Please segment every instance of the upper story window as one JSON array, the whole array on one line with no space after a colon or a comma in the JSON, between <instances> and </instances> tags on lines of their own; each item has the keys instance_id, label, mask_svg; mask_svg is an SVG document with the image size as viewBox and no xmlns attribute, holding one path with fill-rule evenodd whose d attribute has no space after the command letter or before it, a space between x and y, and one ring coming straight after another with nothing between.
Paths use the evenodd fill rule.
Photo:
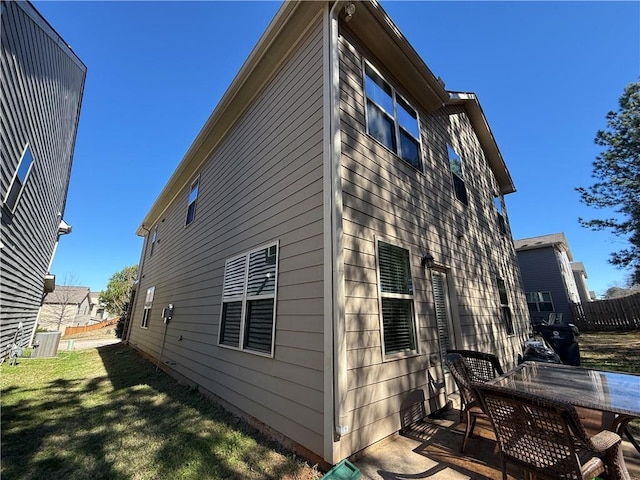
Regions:
<instances>
[{"instance_id":1,"label":"upper story window","mask_svg":"<svg viewBox=\"0 0 640 480\"><path fill-rule=\"evenodd\" d=\"M466 188L463 171L462 159L455 149L449 143L447 146L449 162L452 175L454 190L456 198L466 205L468 205L468 201Z\"/></svg>"},{"instance_id":2,"label":"upper story window","mask_svg":"<svg viewBox=\"0 0 640 480\"><path fill-rule=\"evenodd\" d=\"M198 195L199 185L199 177L192 184L188 200L188 204L186 220L186 225L188 225L194 221L196 213L196 208Z\"/></svg>"},{"instance_id":3,"label":"upper story window","mask_svg":"<svg viewBox=\"0 0 640 480\"><path fill-rule=\"evenodd\" d=\"M551 292L547 291L543 291L539 292L526 292L526 297L528 308L530 313L545 312L553 312L554 310Z\"/></svg>"},{"instance_id":4,"label":"upper story window","mask_svg":"<svg viewBox=\"0 0 640 480\"><path fill-rule=\"evenodd\" d=\"M27 145L20 161L14 177L10 185L4 201L5 206L13 213L14 212L27 180L34 162L30 147Z\"/></svg>"},{"instance_id":5,"label":"upper story window","mask_svg":"<svg viewBox=\"0 0 640 480\"><path fill-rule=\"evenodd\" d=\"M364 80L366 101L367 133L381 143L415 168L421 171L421 159L420 132L417 111L391 87L374 68L365 62L364 70L366 75Z\"/></svg>"},{"instance_id":6,"label":"upper story window","mask_svg":"<svg viewBox=\"0 0 640 480\"><path fill-rule=\"evenodd\" d=\"M496 209L497 215L497 222L499 230L502 234L507 234L506 223L506 217L504 213L503 205L501 196L495 196L494 199L494 204Z\"/></svg>"},{"instance_id":7,"label":"upper story window","mask_svg":"<svg viewBox=\"0 0 640 480\"><path fill-rule=\"evenodd\" d=\"M157 234L158 228L156 225L153 230L151 234L151 240L150 238L151 243L150 250L150 257L153 253L154 249L157 239Z\"/></svg>"},{"instance_id":8,"label":"upper story window","mask_svg":"<svg viewBox=\"0 0 640 480\"><path fill-rule=\"evenodd\" d=\"M417 352L415 323L414 294L411 272L409 250L381 241L377 241L377 252L380 306L384 355Z\"/></svg>"},{"instance_id":9,"label":"upper story window","mask_svg":"<svg viewBox=\"0 0 640 480\"><path fill-rule=\"evenodd\" d=\"M146 294L143 314L141 326L143 328L148 328L149 324L149 319L153 302L155 290L155 286L148 288Z\"/></svg>"},{"instance_id":10,"label":"upper story window","mask_svg":"<svg viewBox=\"0 0 640 480\"><path fill-rule=\"evenodd\" d=\"M503 279L498 277L496 278L499 297L501 308L502 319L506 329L507 334L510 335L514 334L514 329L513 324L512 317L509 305L508 296L505 283Z\"/></svg>"},{"instance_id":11,"label":"upper story window","mask_svg":"<svg viewBox=\"0 0 640 480\"><path fill-rule=\"evenodd\" d=\"M278 244L273 244L227 260L225 264L221 318L218 344L238 349L271 355L273 351L273 337L275 325L275 314L277 285L278 255Z\"/></svg>"}]
</instances>

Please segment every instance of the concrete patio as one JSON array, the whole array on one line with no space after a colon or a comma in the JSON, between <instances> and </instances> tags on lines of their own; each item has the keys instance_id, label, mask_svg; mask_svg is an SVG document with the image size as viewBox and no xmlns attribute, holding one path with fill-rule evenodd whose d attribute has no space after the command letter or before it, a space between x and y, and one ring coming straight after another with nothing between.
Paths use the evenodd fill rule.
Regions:
<instances>
[{"instance_id":1,"label":"concrete patio","mask_svg":"<svg viewBox=\"0 0 640 480\"><path fill-rule=\"evenodd\" d=\"M437 419L429 418L415 425L405 433L396 435L364 451L351 461L359 468L363 479L398 480L415 480L422 479L445 480L494 480L502 478L501 464L494 437L489 423L479 419L474 432L474 436L469 439L465 453L459 453L465 425L459 422L459 410L451 409ZM640 455L628 441L623 444L626 465L633 479L640 480ZM597 432L602 419L581 411L579 413L588 431L592 434ZM509 480L523 479L523 473L515 469L509 469Z\"/></svg>"}]
</instances>

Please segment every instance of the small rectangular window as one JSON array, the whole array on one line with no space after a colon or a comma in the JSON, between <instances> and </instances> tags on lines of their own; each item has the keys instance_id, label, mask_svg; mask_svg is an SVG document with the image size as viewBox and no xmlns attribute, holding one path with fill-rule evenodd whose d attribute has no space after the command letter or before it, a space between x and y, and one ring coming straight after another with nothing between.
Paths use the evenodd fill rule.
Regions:
<instances>
[{"instance_id":1,"label":"small rectangular window","mask_svg":"<svg viewBox=\"0 0 640 480\"><path fill-rule=\"evenodd\" d=\"M501 312L502 320L508 336L514 334L514 330L512 318L509 305L508 296L505 283L502 278L496 278L501 308Z\"/></svg>"},{"instance_id":2,"label":"small rectangular window","mask_svg":"<svg viewBox=\"0 0 640 480\"><path fill-rule=\"evenodd\" d=\"M147 289L141 326L143 328L148 328L149 324L149 319L153 302L154 295L155 291L155 286L154 286Z\"/></svg>"},{"instance_id":3,"label":"small rectangular window","mask_svg":"<svg viewBox=\"0 0 640 480\"><path fill-rule=\"evenodd\" d=\"M391 87L374 68L365 62L364 71L364 85L366 101L367 133L415 168L421 170L420 130L417 111Z\"/></svg>"},{"instance_id":4,"label":"small rectangular window","mask_svg":"<svg viewBox=\"0 0 640 480\"><path fill-rule=\"evenodd\" d=\"M157 233L158 227L156 226L152 231L151 238L151 242L150 251L149 255L151 256L153 253L157 238Z\"/></svg>"},{"instance_id":5,"label":"small rectangular window","mask_svg":"<svg viewBox=\"0 0 640 480\"><path fill-rule=\"evenodd\" d=\"M497 215L497 222L499 230L502 234L507 234L506 223L506 218L504 212L502 201L502 197L497 195L494 199L494 204L496 209Z\"/></svg>"},{"instance_id":6,"label":"small rectangular window","mask_svg":"<svg viewBox=\"0 0 640 480\"><path fill-rule=\"evenodd\" d=\"M27 145L20 161L14 177L10 185L5 198L4 201L5 206L13 213L17 205L19 199L24 189L28 177L31 171L34 160L29 146Z\"/></svg>"},{"instance_id":7,"label":"small rectangular window","mask_svg":"<svg viewBox=\"0 0 640 480\"><path fill-rule=\"evenodd\" d=\"M377 253L380 299L380 309L384 354L413 353L417 351L416 339L413 288L410 264L409 250L386 243L382 241L377 241Z\"/></svg>"},{"instance_id":8,"label":"small rectangular window","mask_svg":"<svg viewBox=\"0 0 640 480\"><path fill-rule=\"evenodd\" d=\"M447 146L450 169L451 169L454 191L456 198L464 204L468 206L468 201L466 187L463 173L462 160L460 156L452 146L449 143Z\"/></svg>"},{"instance_id":9,"label":"small rectangular window","mask_svg":"<svg viewBox=\"0 0 640 480\"><path fill-rule=\"evenodd\" d=\"M225 265L221 319L219 335L219 344L243 350L272 355L273 351L273 337L275 322L275 312L277 287L278 245L275 244L258 249L228 260Z\"/></svg>"},{"instance_id":10,"label":"small rectangular window","mask_svg":"<svg viewBox=\"0 0 640 480\"><path fill-rule=\"evenodd\" d=\"M188 225L194 221L196 213L196 208L198 195L199 185L199 178L192 184L188 200L188 204L186 220L186 225Z\"/></svg>"}]
</instances>

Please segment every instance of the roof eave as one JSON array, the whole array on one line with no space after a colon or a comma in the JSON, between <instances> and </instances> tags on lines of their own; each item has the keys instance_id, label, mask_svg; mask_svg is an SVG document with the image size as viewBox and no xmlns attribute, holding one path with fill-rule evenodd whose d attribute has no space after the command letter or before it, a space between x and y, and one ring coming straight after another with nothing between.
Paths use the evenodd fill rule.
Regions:
<instances>
[{"instance_id":1,"label":"roof eave","mask_svg":"<svg viewBox=\"0 0 640 480\"><path fill-rule=\"evenodd\" d=\"M517 190L500 151L494 136L490 128L478 99L474 93L466 92L449 92L449 97L448 105L464 105L475 130L486 157L495 175L502 195L513 193Z\"/></svg>"}]
</instances>

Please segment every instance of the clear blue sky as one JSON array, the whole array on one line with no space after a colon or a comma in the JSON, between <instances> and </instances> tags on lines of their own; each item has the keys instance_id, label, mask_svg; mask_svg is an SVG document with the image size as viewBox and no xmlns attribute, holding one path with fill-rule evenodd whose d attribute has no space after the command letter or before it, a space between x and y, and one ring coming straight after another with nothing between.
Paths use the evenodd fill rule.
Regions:
<instances>
[{"instance_id":1,"label":"clear blue sky","mask_svg":"<svg viewBox=\"0 0 640 480\"><path fill-rule=\"evenodd\" d=\"M575 261L585 262L589 287L599 294L628 275L606 263L610 253L625 246L607 232L593 232L578 225L578 217L601 218L604 214L580 204L575 187L593 184L591 164L600 149L592 142L597 130L605 127L605 113L617 109L617 102L625 86L640 76L640 2L382 2L382 6L435 74L445 80L447 89L476 92L518 190L505 198L514 239L565 231ZM142 240L134 232L280 5L276 2L66 2L35 1L35 5L87 65L88 71L65 218L73 227L73 233L62 238L51 270L60 279L72 274L79 283L99 292L114 272L139 261Z\"/></svg>"}]
</instances>

